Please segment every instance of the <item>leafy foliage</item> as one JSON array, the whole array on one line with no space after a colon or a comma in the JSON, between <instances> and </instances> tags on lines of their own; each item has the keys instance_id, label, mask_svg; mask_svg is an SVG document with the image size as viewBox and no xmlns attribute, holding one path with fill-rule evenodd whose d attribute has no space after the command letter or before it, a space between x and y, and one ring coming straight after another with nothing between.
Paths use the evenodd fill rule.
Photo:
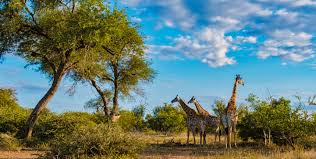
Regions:
<instances>
[{"instance_id":1,"label":"leafy foliage","mask_svg":"<svg viewBox=\"0 0 316 159\"><path fill-rule=\"evenodd\" d=\"M95 116L91 114L87 113L79 112L67 112L60 115L56 115L51 113L44 113L43 112L42 117L39 121L39 122L35 127L33 137L34 135L34 140L37 140L41 142L47 142L52 140L58 136L63 136L69 134L70 134L77 128L82 126L95 125L96 125L97 122Z\"/></svg>"},{"instance_id":2,"label":"leafy foliage","mask_svg":"<svg viewBox=\"0 0 316 159\"><path fill-rule=\"evenodd\" d=\"M21 149L21 145L19 141L15 138L7 134L2 134L1 132L0 137L0 150L19 150Z\"/></svg>"},{"instance_id":3,"label":"leafy foliage","mask_svg":"<svg viewBox=\"0 0 316 159\"><path fill-rule=\"evenodd\" d=\"M270 103L265 102L260 100L255 95L250 95L247 100L250 104L251 110L246 113L245 117L242 118L239 127L241 134L242 138L247 139L245 138L250 137L254 139L263 138L264 133L270 131L271 133L273 142L277 144L287 144L293 146L298 140L303 139L308 136L315 134L315 125L312 119L300 106L295 108L290 105L290 101L284 98L276 99L272 99Z\"/></svg>"},{"instance_id":4,"label":"leafy foliage","mask_svg":"<svg viewBox=\"0 0 316 159\"><path fill-rule=\"evenodd\" d=\"M147 115L146 118L148 125L148 127L156 131L159 131L167 133L177 132L181 132L185 130L186 126L186 118L185 114L180 107L176 107L176 108L169 104L165 104L165 105L160 107L156 107L153 111L153 116L151 115Z\"/></svg>"},{"instance_id":5,"label":"leafy foliage","mask_svg":"<svg viewBox=\"0 0 316 159\"><path fill-rule=\"evenodd\" d=\"M150 67L150 63L145 58L145 48L143 39L138 30L138 26L136 26L129 21L125 12L119 10L115 8L112 15L108 17L108 22L113 28L107 30L111 40L101 43L104 49L100 53L105 57L99 59L98 63L103 64L99 71L93 71L85 66L80 69L77 69L77 74L75 75L75 79L80 81L89 81L93 87L95 87L102 98L106 98L103 101L106 107L109 103L108 99L112 98L112 115L117 115L119 110L118 105L118 97L131 97L136 94L143 94L138 84L152 81L155 72ZM105 94L110 90L111 92L111 97ZM110 87L104 87L104 85L110 85Z\"/></svg>"},{"instance_id":6,"label":"leafy foliage","mask_svg":"<svg viewBox=\"0 0 316 159\"><path fill-rule=\"evenodd\" d=\"M123 156L133 156L143 148L144 144L132 136L134 135L124 133L120 128L114 125L102 125L89 126L85 126L77 128L71 133L67 134L66 136L58 137L52 145L50 157L57 156L61 158L91 158L96 157L119 158Z\"/></svg>"},{"instance_id":7,"label":"leafy foliage","mask_svg":"<svg viewBox=\"0 0 316 159\"><path fill-rule=\"evenodd\" d=\"M120 111L120 117L118 121L117 122L123 129L129 131L133 131L137 130L138 131L142 131L145 127L144 115L145 107L144 105L140 105L136 107L131 111L126 110Z\"/></svg>"},{"instance_id":8,"label":"leafy foliage","mask_svg":"<svg viewBox=\"0 0 316 159\"><path fill-rule=\"evenodd\" d=\"M24 108L20 107L17 103L14 90L1 88L0 91L0 132L3 133L7 133L15 135L18 131L18 130L22 128L26 119L30 112L30 111Z\"/></svg>"}]
</instances>

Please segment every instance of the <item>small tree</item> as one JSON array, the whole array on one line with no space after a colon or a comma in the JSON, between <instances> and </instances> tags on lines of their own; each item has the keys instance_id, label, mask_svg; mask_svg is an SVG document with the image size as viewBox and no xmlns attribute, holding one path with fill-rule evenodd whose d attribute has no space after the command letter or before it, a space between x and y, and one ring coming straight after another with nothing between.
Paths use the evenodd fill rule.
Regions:
<instances>
[{"instance_id":1,"label":"small tree","mask_svg":"<svg viewBox=\"0 0 316 159\"><path fill-rule=\"evenodd\" d=\"M290 101L284 98L272 99L270 103L265 102L260 100L255 95L250 95L247 100L250 104L252 111L248 112L245 118L242 118L241 124L239 124L240 131L243 135L243 138L250 137L254 139L258 138L257 132L262 132L259 137L264 139L266 145L267 144L273 143L280 144L286 144L291 146L295 149L295 144L298 140L314 134L315 129L313 121L307 113L300 106L296 108L292 108ZM243 132L248 132L247 134Z\"/></svg>"},{"instance_id":2,"label":"small tree","mask_svg":"<svg viewBox=\"0 0 316 159\"><path fill-rule=\"evenodd\" d=\"M25 121L30 111L27 109L23 108L18 105L17 100L15 96L15 91L11 89L0 88L0 133L3 133L16 134L20 128L22 128Z\"/></svg>"},{"instance_id":3,"label":"small tree","mask_svg":"<svg viewBox=\"0 0 316 159\"><path fill-rule=\"evenodd\" d=\"M216 116L220 118L221 119L225 113L225 108L226 108L225 104L223 100L216 100L215 103L213 110Z\"/></svg>"},{"instance_id":4,"label":"small tree","mask_svg":"<svg viewBox=\"0 0 316 159\"><path fill-rule=\"evenodd\" d=\"M105 54L106 56L98 61L102 66L97 74L90 69L86 67L77 71L78 80L88 81L98 92L104 104L105 110L105 114L113 116L117 115L119 110L118 101L119 96L124 97L130 96L134 93L139 94L143 94L139 87L139 83L144 82L150 82L154 76L154 71L150 67L150 63L147 62L145 58L145 48L143 38L138 31L138 27L128 21L127 15L122 11L117 10L119 9L113 9L113 16L108 19L108 22L113 28L107 32L110 34L109 41L103 44L104 50L101 50L100 54ZM108 97L105 93L111 91L113 108L110 113L107 107L109 103Z\"/></svg>"},{"instance_id":5,"label":"small tree","mask_svg":"<svg viewBox=\"0 0 316 159\"><path fill-rule=\"evenodd\" d=\"M37 65L39 71L45 74L50 78L52 82L49 89L36 105L26 123L25 132L25 138L30 139L32 135L32 131L36 121L40 113L52 98L58 89L63 77L70 74L74 69L80 66L86 66L94 63L99 57L100 41L104 42L108 40L108 24L107 18L110 13L108 8L105 4L103 0L88 0L84 1L68 0L37 1L25 0L2 0L0 3L0 55L7 53L13 53L25 59L31 65Z\"/></svg>"},{"instance_id":6,"label":"small tree","mask_svg":"<svg viewBox=\"0 0 316 159\"><path fill-rule=\"evenodd\" d=\"M159 131L167 133L170 132L182 132L186 127L186 123L185 114L180 107L178 107L176 108L169 104L165 104L164 106L160 106L156 107L153 111L153 115L148 115L147 114L146 119L150 128L156 131Z\"/></svg>"}]
</instances>

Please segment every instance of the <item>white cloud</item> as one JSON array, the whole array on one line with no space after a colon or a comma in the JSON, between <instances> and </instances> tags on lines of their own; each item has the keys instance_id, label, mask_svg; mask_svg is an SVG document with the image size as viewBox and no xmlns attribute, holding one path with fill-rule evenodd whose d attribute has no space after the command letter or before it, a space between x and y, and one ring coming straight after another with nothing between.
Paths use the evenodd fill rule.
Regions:
<instances>
[{"instance_id":1,"label":"white cloud","mask_svg":"<svg viewBox=\"0 0 316 159\"><path fill-rule=\"evenodd\" d=\"M207 64L211 67L220 67L226 65L230 65L235 64L236 61L232 58L226 56L230 44L224 35L224 34L223 30L219 30L214 28L207 27L196 33L192 36L194 37L188 36L181 36L175 39L175 47L179 50L180 50L188 57L201 60L202 62Z\"/></svg>"},{"instance_id":2,"label":"white cloud","mask_svg":"<svg viewBox=\"0 0 316 159\"><path fill-rule=\"evenodd\" d=\"M180 0L159 0L155 1L149 0L123 0L122 4L126 5L130 7L155 7L160 10L158 11L159 15L150 18L156 18L157 24L156 29L160 29L164 26L170 27L172 21L172 27L176 26L182 28L180 29L186 30L191 29L194 25L196 21L195 17L191 11L184 5L184 1Z\"/></svg>"},{"instance_id":3,"label":"white cloud","mask_svg":"<svg viewBox=\"0 0 316 159\"><path fill-rule=\"evenodd\" d=\"M137 17L131 17L131 21L134 22L140 23L142 20L141 18Z\"/></svg>"},{"instance_id":4,"label":"white cloud","mask_svg":"<svg viewBox=\"0 0 316 159\"><path fill-rule=\"evenodd\" d=\"M162 51L163 57L175 59L182 55L186 57L200 60L212 67L219 67L236 63L235 57L227 57L227 51L237 51L247 49L251 51L257 50L257 57L264 59L271 57L279 57L285 60L299 62L315 57L314 45L312 41L313 35L316 31L315 24L316 26L316 11L310 10L307 11L301 8L307 7L316 6L316 1L312 0L233 0L235 1L223 0L189 1L181 0L161 0L157 1L147 0L125 0L125 4L142 8L154 8L155 15L148 18L156 23L155 29L169 28L180 29L179 34L167 40L168 42L162 47L157 46L156 50ZM263 37L264 43L258 42L257 37ZM238 33L244 30L243 34ZM178 55L172 58L171 55ZM249 43L246 45L242 44Z\"/></svg>"},{"instance_id":5,"label":"white cloud","mask_svg":"<svg viewBox=\"0 0 316 159\"><path fill-rule=\"evenodd\" d=\"M148 58L154 58L162 60L182 60L183 58L177 54L178 50L172 46L164 45L147 45L147 49L145 51Z\"/></svg>"},{"instance_id":6,"label":"white cloud","mask_svg":"<svg viewBox=\"0 0 316 159\"><path fill-rule=\"evenodd\" d=\"M299 16L299 13L295 12L291 12L285 9L279 9L281 10L277 10L275 13L275 15L277 15L281 17L286 19L287 20L292 21L296 21L298 16Z\"/></svg>"},{"instance_id":7,"label":"white cloud","mask_svg":"<svg viewBox=\"0 0 316 159\"><path fill-rule=\"evenodd\" d=\"M300 32L296 33L289 30L277 30L273 32L272 31L271 35L271 39L266 40L262 46L261 46L257 55L260 58L265 59L271 56L278 56L284 59L296 62L301 62L307 59L313 58L315 56L311 40L312 39L312 35L304 32Z\"/></svg>"},{"instance_id":8,"label":"white cloud","mask_svg":"<svg viewBox=\"0 0 316 159\"><path fill-rule=\"evenodd\" d=\"M133 7L137 6L144 0L122 0L122 4Z\"/></svg>"},{"instance_id":9,"label":"white cloud","mask_svg":"<svg viewBox=\"0 0 316 159\"><path fill-rule=\"evenodd\" d=\"M293 6L310 6L308 5L312 6L316 6L316 1L310 0L294 0L296 1L292 1Z\"/></svg>"},{"instance_id":10,"label":"white cloud","mask_svg":"<svg viewBox=\"0 0 316 159\"><path fill-rule=\"evenodd\" d=\"M236 40L237 40L238 43L256 43L257 42L257 38L254 36L244 37L246 36L237 36Z\"/></svg>"},{"instance_id":11,"label":"white cloud","mask_svg":"<svg viewBox=\"0 0 316 159\"><path fill-rule=\"evenodd\" d=\"M168 20L165 20L164 24L168 27L172 27L170 28L174 27L174 23L170 20L166 19Z\"/></svg>"},{"instance_id":12,"label":"white cloud","mask_svg":"<svg viewBox=\"0 0 316 159\"><path fill-rule=\"evenodd\" d=\"M170 59L182 59L180 58L176 58L173 56L180 53L184 55L188 58L200 60L204 63L208 64L211 67L219 67L227 65L231 65L236 63L235 58L227 57L227 53L229 48L231 44L232 38L230 37L225 37L223 29L221 30L209 27L205 27L200 31L195 33L191 36L179 36L174 39L173 40L174 45L170 46L152 46L148 53L153 54L166 56L164 55L168 54Z\"/></svg>"}]
</instances>

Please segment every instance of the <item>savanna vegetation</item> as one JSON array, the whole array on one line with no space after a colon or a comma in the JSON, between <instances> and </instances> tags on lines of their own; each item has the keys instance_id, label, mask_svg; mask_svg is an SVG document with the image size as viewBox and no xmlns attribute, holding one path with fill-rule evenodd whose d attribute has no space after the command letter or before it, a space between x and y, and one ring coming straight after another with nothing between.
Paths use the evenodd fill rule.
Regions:
<instances>
[{"instance_id":1,"label":"savanna vegetation","mask_svg":"<svg viewBox=\"0 0 316 159\"><path fill-rule=\"evenodd\" d=\"M40 150L40 154L48 158L85 158L102 157L106 158L171 157L206 157L225 158L245 156L251 158L281 158L285 155L289 158L293 157L292 155L312 158L316 147L315 129L316 125L316 121L315 114L309 114L300 107L293 107L287 99L283 98L277 99L272 99L270 103L260 99L254 95L250 94L245 104L240 105L238 111L240 118L238 125L238 147L230 151L225 151L224 142L214 144L213 134L208 134L207 145L202 146L194 145L186 145L186 116L183 110L178 106L167 104L161 106L157 106L151 113L145 115L145 106L141 105L137 106L131 110L119 110L120 117L116 122L112 122L101 112L96 109L94 113L78 112L66 112L61 114L57 114L46 109L41 115L34 129L32 140L21 140L22 135L19 131L23 126L31 110L20 106L17 102L14 91L10 89L4 89L2 88L0 92L1 105L0 106L0 150L18 150L29 148L36 150ZM223 101L216 101L214 104L214 110L217 114L221 114L225 105Z\"/></svg>"},{"instance_id":2,"label":"savanna vegetation","mask_svg":"<svg viewBox=\"0 0 316 159\"><path fill-rule=\"evenodd\" d=\"M303 109L303 102L299 101L298 106L285 98L262 100L251 93L243 105L238 106L237 113L239 117L237 127L238 137L237 148L227 151L223 143L215 143L208 133L207 145L186 145L187 113L179 106L168 104L157 106L150 113L146 114L146 105L139 105L130 110L123 109L119 104L119 100L144 94L140 86L153 81L155 73L146 57L144 41L144 37L139 30L140 26L130 21L126 12L110 5L103 0L0 0L0 56L3 61L6 55L18 56L26 60L29 66L34 67L51 81L49 88L33 109L27 108L19 105L14 90L9 88L0 88L0 150L18 150L27 149L38 150L43 158L142 158L185 157L231 158L236 157L263 158L280 158L287 155L291 158L315 158L316 140L316 114L312 114ZM49 110L47 106L59 88L63 78L73 82L73 86L69 93L75 93L77 84L82 83L88 84L98 93L98 97L87 102L85 108L94 110L93 113L83 112L70 112L56 113ZM221 119L225 114L226 103L222 101L215 101L213 111L215 116ZM195 131L200 131L198 126Z\"/></svg>"}]
</instances>

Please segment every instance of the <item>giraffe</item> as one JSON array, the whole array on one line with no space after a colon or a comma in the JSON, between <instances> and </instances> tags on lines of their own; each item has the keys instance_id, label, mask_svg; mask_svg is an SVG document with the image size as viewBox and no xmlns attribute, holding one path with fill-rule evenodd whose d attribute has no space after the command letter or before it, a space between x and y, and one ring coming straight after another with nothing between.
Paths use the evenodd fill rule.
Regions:
<instances>
[{"instance_id":1,"label":"giraffe","mask_svg":"<svg viewBox=\"0 0 316 159\"><path fill-rule=\"evenodd\" d=\"M238 117L236 112L236 108L237 90L238 84L244 85L244 81L242 79L240 75L236 75L236 76L232 93L232 95L225 109L225 113L223 117L222 118L222 122L224 125L225 130L226 134L225 140L226 148L227 148L229 144L229 148L231 148L231 138L232 132L234 135L234 141L235 147L237 147L236 140L236 128Z\"/></svg>"},{"instance_id":2,"label":"giraffe","mask_svg":"<svg viewBox=\"0 0 316 159\"><path fill-rule=\"evenodd\" d=\"M178 102L182 108L185 112L187 116L187 122L186 120L187 128L187 144L189 144L189 135L191 130L193 136L194 142L194 144L196 144L195 135L195 130L198 126L202 129L199 131L203 131L205 128L202 126L206 125L202 123L203 121L199 115L197 114L195 110L191 108L177 95L171 102L172 103ZM201 140L201 135L200 137L200 142Z\"/></svg>"},{"instance_id":3,"label":"giraffe","mask_svg":"<svg viewBox=\"0 0 316 159\"><path fill-rule=\"evenodd\" d=\"M207 127L211 127L211 128L215 127L216 128L215 139L215 143L218 135L220 140L220 119L218 117L214 116L213 116L207 111L203 108L201 104L197 101L195 97L193 96L188 103L194 103L195 106L198 112L204 121L203 123L207 124L204 126ZM205 145L206 141L206 132L204 132L203 137L203 142ZM202 136L201 134L200 136Z\"/></svg>"}]
</instances>

